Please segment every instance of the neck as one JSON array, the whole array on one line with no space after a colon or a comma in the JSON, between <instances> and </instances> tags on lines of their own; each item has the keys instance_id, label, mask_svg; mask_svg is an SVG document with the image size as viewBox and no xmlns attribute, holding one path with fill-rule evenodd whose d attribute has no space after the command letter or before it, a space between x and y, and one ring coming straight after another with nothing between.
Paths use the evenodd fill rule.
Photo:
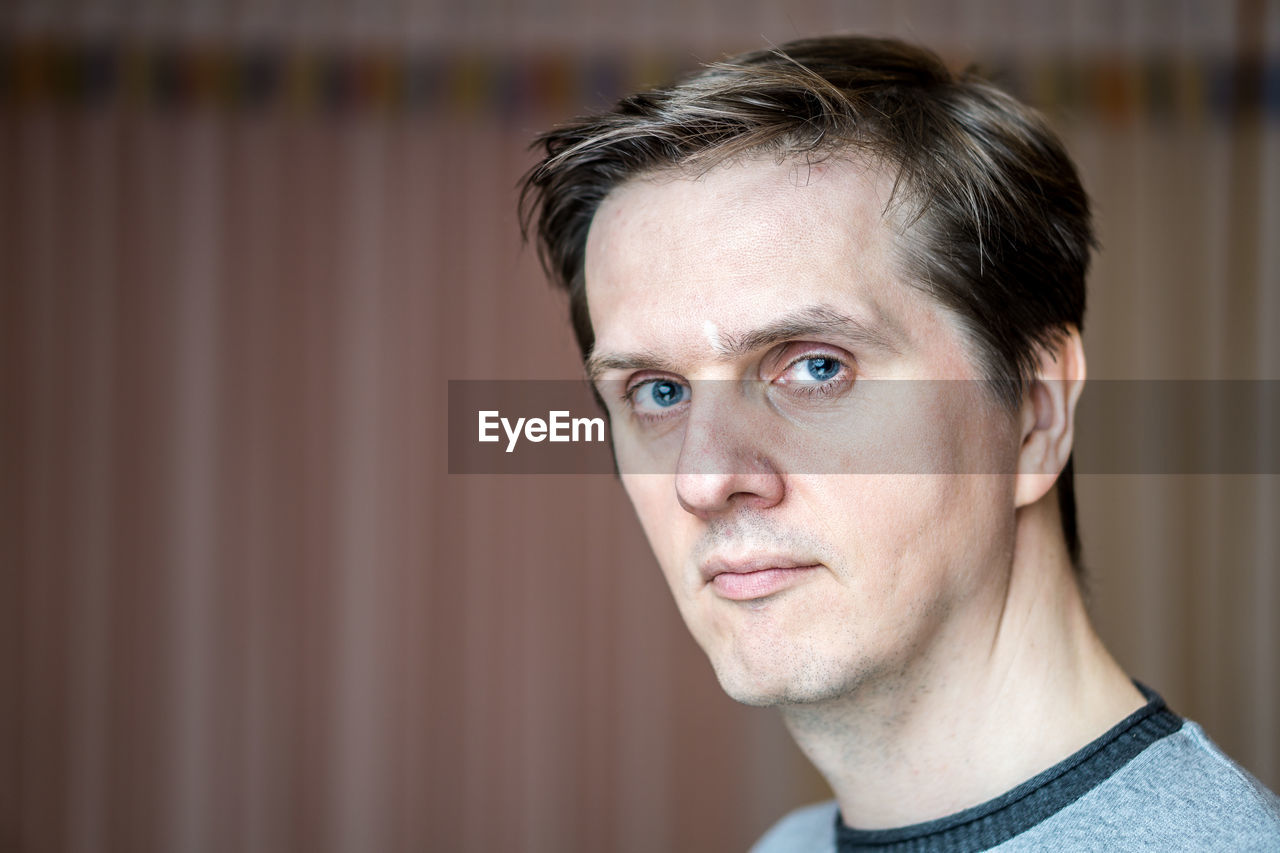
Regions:
<instances>
[{"instance_id":1,"label":"neck","mask_svg":"<svg viewBox=\"0 0 1280 853\"><path fill-rule=\"evenodd\" d=\"M832 787L846 824L861 829L889 828L935 819L992 799L1079 750L1146 702L1102 644L1091 625L1061 537L1055 501L1043 500L1019 510L1014 553L1009 570L967 621L959 616L945 627L930 648L911 669L827 702L785 707L783 717L796 741Z\"/></svg>"}]
</instances>

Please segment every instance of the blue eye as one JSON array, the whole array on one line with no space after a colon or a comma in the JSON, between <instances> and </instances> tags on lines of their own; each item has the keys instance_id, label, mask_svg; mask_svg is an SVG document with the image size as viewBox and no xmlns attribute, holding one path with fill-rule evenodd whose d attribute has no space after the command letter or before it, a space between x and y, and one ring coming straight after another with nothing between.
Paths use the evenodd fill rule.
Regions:
<instances>
[{"instance_id":1,"label":"blue eye","mask_svg":"<svg viewBox=\"0 0 1280 853\"><path fill-rule=\"evenodd\" d=\"M836 355L820 353L801 355L790 362L777 380L781 384L789 387L796 393L820 393L824 394L833 393L846 386L853 378L853 372L848 361Z\"/></svg>"},{"instance_id":2,"label":"blue eye","mask_svg":"<svg viewBox=\"0 0 1280 853\"><path fill-rule=\"evenodd\" d=\"M680 405L690 397L690 390L687 385L676 380L656 378L641 382L631 387L626 396L631 407L638 416L649 419L664 417L679 410Z\"/></svg>"},{"instance_id":3,"label":"blue eye","mask_svg":"<svg viewBox=\"0 0 1280 853\"><path fill-rule=\"evenodd\" d=\"M684 387L671 381L662 380L650 383L649 394L656 405L666 408L677 404L684 398Z\"/></svg>"},{"instance_id":4,"label":"blue eye","mask_svg":"<svg viewBox=\"0 0 1280 853\"><path fill-rule=\"evenodd\" d=\"M840 362L833 358L821 356L815 356L804 360L809 380L824 382L838 374L842 366Z\"/></svg>"}]
</instances>

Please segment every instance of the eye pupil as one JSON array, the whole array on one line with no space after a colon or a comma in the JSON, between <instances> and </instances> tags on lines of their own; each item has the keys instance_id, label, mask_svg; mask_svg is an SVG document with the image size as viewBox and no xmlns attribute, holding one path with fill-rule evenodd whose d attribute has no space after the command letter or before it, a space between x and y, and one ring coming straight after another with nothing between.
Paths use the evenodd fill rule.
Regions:
<instances>
[{"instance_id":1,"label":"eye pupil","mask_svg":"<svg viewBox=\"0 0 1280 853\"><path fill-rule=\"evenodd\" d=\"M824 381L831 378L838 372L839 364L836 360L828 357L816 357L807 359L806 364L810 377L816 381Z\"/></svg>"},{"instance_id":2,"label":"eye pupil","mask_svg":"<svg viewBox=\"0 0 1280 853\"><path fill-rule=\"evenodd\" d=\"M676 383L667 381L652 382L651 396L658 405L664 407L670 407L680 402L684 395L683 387Z\"/></svg>"}]
</instances>

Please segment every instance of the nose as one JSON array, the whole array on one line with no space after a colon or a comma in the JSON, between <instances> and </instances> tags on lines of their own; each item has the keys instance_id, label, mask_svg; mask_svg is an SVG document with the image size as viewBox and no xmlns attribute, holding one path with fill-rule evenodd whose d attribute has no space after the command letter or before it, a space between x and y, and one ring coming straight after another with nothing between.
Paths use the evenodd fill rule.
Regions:
<instances>
[{"instance_id":1,"label":"nose","mask_svg":"<svg viewBox=\"0 0 1280 853\"><path fill-rule=\"evenodd\" d=\"M753 430L750 419L735 411L731 403L723 400L708 402L704 393L702 401L695 393L695 403L691 408L676 469L675 483L678 500L684 510L704 520L733 508L765 509L780 503L785 494L785 479L761 443L761 430Z\"/></svg>"}]
</instances>

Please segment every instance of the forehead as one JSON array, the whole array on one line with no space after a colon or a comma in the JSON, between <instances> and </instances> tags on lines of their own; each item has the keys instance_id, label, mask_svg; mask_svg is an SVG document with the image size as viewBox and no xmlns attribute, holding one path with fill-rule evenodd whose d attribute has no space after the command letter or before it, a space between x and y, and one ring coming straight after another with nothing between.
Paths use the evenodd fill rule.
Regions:
<instances>
[{"instance_id":1,"label":"forehead","mask_svg":"<svg viewBox=\"0 0 1280 853\"><path fill-rule=\"evenodd\" d=\"M689 358L712 334L742 335L778 316L808 305L823 305L909 338L927 321L924 294L903 284L895 262L896 227L886 213L894 178L884 170L856 161L832 159L816 164L760 158L722 164L701 175L664 174L631 181L614 190L599 207L588 236L585 264L588 304L596 337L596 351L653 347L684 347Z\"/></svg>"}]
</instances>

